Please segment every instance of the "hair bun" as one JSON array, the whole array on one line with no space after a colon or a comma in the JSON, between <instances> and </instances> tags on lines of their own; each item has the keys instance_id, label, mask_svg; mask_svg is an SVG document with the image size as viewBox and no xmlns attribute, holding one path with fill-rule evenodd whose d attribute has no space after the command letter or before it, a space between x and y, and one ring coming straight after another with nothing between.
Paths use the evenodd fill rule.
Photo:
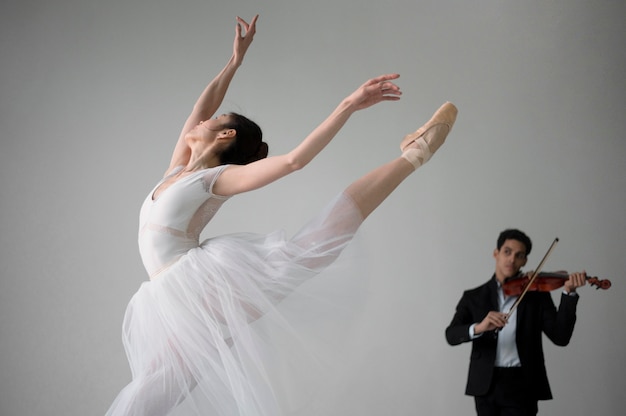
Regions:
<instances>
[{"instance_id":1,"label":"hair bun","mask_svg":"<svg viewBox=\"0 0 626 416\"><path fill-rule=\"evenodd\" d=\"M262 141L261 142L255 153L249 159L246 163L251 163L267 157L269 148L268 149L268 144Z\"/></svg>"},{"instance_id":2,"label":"hair bun","mask_svg":"<svg viewBox=\"0 0 626 416\"><path fill-rule=\"evenodd\" d=\"M269 151L269 148L267 143L262 141L257 152L258 159L257 160L268 157L267 156Z\"/></svg>"}]
</instances>

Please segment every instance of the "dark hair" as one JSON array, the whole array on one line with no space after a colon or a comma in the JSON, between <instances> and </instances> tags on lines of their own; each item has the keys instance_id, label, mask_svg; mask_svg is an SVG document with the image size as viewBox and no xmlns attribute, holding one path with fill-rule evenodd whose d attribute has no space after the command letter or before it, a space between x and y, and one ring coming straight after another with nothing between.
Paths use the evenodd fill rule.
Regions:
<instances>
[{"instance_id":1,"label":"dark hair","mask_svg":"<svg viewBox=\"0 0 626 416\"><path fill-rule=\"evenodd\" d=\"M520 242L525 245L526 249L526 255L529 255L532 249L532 243L530 239L526 234L521 231L517 229L506 229L500 233L497 242L497 249L499 250L505 242L507 240L516 240Z\"/></svg>"},{"instance_id":2,"label":"dark hair","mask_svg":"<svg viewBox=\"0 0 626 416\"><path fill-rule=\"evenodd\" d=\"M227 120L224 124L223 128L236 130L236 136L231 145L226 148L220 155L220 160L222 164L229 164L244 165L267 157L268 153L268 145L262 141L262 133L261 129L256 123L241 115L236 113L229 113Z\"/></svg>"}]
</instances>

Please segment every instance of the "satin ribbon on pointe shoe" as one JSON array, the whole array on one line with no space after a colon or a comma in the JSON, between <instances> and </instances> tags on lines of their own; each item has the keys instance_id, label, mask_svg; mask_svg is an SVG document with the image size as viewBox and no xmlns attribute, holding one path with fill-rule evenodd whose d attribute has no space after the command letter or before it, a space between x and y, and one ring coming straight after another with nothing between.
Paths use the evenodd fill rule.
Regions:
<instances>
[{"instance_id":1,"label":"satin ribbon on pointe shoe","mask_svg":"<svg viewBox=\"0 0 626 416\"><path fill-rule=\"evenodd\" d=\"M416 169L428 161L444 142L447 136L450 132L455 122L458 111L455 105L450 102L446 102L437 110L428 122L421 127L415 132L407 135L402 141L400 147L403 152L401 156L411 163ZM439 130L430 132L431 129L438 126L444 126L448 128ZM418 147L408 147L413 143L417 143Z\"/></svg>"}]
</instances>

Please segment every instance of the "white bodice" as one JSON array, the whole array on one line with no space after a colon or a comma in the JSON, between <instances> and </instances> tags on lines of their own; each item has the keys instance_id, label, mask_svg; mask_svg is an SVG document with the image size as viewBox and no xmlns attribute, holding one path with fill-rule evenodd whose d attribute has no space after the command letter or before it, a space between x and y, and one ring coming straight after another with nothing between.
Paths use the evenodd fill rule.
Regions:
<instances>
[{"instance_id":1,"label":"white bodice","mask_svg":"<svg viewBox=\"0 0 626 416\"><path fill-rule=\"evenodd\" d=\"M158 198L154 199L154 192L167 177L163 178L151 191L144 201L140 213L139 234L138 239L140 254L145 268L151 278L172 264L191 249L198 247L200 234L204 228L223 204L229 197L216 195L211 191L216 179L226 166L224 165L195 172L190 175L180 179L161 192ZM172 176L180 171L182 166L173 170Z\"/></svg>"}]
</instances>

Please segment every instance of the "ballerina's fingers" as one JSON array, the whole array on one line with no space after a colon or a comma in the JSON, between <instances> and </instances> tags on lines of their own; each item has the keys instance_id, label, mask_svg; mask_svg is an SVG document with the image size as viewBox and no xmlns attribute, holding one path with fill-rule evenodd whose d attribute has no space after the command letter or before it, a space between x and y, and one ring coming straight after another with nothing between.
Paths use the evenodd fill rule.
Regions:
<instances>
[{"instance_id":1,"label":"ballerina's fingers","mask_svg":"<svg viewBox=\"0 0 626 416\"><path fill-rule=\"evenodd\" d=\"M259 15L255 15L252 19L250 23L248 23L243 19L237 15L236 19L238 23L236 26L236 30L238 37L243 38L247 36L254 36L256 29L256 21ZM243 29L246 33L242 36Z\"/></svg>"},{"instance_id":2,"label":"ballerina's fingers","mask_svg":"<svg viewBox=\"0 0 626 416\"><path fill-rule=\"evenodd\" d=\"M379 90L381 94L385 97L396 99L399 99L399 97L402 93L397 85L391 82L387 81L380 82L379 89Z\"/></svg>"},{"instance_id":3,"label":"ballerina's fingers","mask_svg":"<svg viewBox=\"0 0 626 416\"><path fill-rule=\"evenodd\" d=\"M355 110L362 110L383 101L396 101L400 99L401 92L399 87L395 83L388 81L390 80L398 78L399 74L386 74L370 79L363 84L349 96L349 101L352 101Z\"/></svg>"}]
</instances>

